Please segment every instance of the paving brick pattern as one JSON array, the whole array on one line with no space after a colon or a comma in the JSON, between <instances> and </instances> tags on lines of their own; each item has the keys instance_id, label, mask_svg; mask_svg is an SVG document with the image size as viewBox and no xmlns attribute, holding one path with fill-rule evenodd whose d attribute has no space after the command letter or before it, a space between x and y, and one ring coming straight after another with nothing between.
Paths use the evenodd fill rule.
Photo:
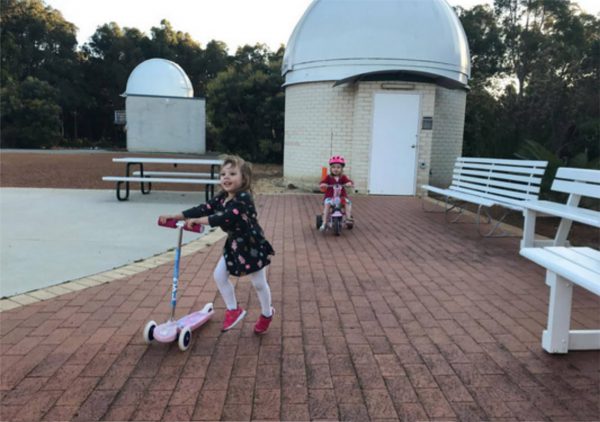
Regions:
<instances>
[{"instance_id":1,"label":"paving brick pattern","mask_svg":"<svg viewBox=\"0 0 600 422\"><path fill-rule=\"evenodd\" d=\"M546 320L548 293L542 269L518 256L518 238L480 239L473 224L446 225L442 214L424 214L417 199L392 197L355 197L356 228L337 237L316 232L313 218L319 207L319 195L284 195L259 197L260 219L277 252L269 271L276 316L268 334L259 338L251 332L260 307L248 280L236 280L238 301L250 310L242 325L223 335L220 331L224 307L211 277L221 251L223 240L182 260L178 314L184 314L215 300L216 318L193 334L193 344L187 352L180 352L176 345L145 345L140 331L150 318L160 321L168 317L171 270L170 263L131 276L0 313L1 421L180 420L490 420L600 420L600 351L574 352L561 356L542 352L539 339ZM600 326L600 303L597 297L575 287L573 327L591 328Z\"/></svg>"}]
</instances>

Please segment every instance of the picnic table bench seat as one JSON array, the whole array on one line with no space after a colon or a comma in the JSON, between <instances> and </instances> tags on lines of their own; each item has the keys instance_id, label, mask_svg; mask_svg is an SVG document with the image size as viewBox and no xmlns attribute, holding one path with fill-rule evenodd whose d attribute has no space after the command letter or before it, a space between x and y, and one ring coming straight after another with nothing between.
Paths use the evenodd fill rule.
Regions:
<instances>
[{"instance_id":1,"label":"picnic table bench seat","mask_svg":"<svg viewBox=\"0 0 600 422\"><path fill-rule=\"evenodd\" d=\"M214 186L220 184L219 178L216 170L222 163L222 159L212 158L185 158L151 157L121 157L119 158L113 158L112 162L125 163L126 167L124 176L104 176L101 180L111 182L116 182L116 196L119 201L124 201L129 198L130 188L130 183L140 183L141 194L149 194L153 183L186 184L199 185L205 185L206 202L214 195ZM195 165L210 166L211 172L171 171L144 170L144 164L163 165L170 165L176 168L179 165L186 165L191 166ZM139 166L139 170L131 172L132 166ZM125 193L122 195L121 190L124 184Z\"/></svg>"}]
</instances>

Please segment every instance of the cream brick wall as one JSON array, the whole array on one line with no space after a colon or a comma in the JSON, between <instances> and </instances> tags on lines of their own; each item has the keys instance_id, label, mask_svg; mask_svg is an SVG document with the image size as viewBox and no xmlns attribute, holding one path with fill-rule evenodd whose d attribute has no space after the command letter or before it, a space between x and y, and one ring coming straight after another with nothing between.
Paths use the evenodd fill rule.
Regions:
<instances>
[{"instance_id":1,"label":"cream brick wall","mask_svg":"<svg viewBox=\"0 0 600 422\"><path fill-rule=\"evenodd\" d=\"M435 118L433 124L433 139L431 155L431 172L429 183L433 185L446 187L451 183L453 166L456 158L462 154L466 100L466 91L462 90L452 90L437 86L436 90L435 113Z\"/></svg>"},{"instance_id":2,"label":"cream brick wall","mask_svg":"<svg viewBox=\"0 0 600 422\"><path fill-rule=\"evenodd\" d=\"M360 82L356 84L344 85L333 88L333 82L314 83L293 85L286 88L285 107L284 177L289 182L305 187L316 186L321 174L321 167L327 166L327 161L331 154L343 154L349 162L345 171L348 176L353 179L359 192L366 193L368 185L372 131L373 101L376 92L390 92L382 88L382 82ZM420 129L416 168L417 187L428 182L433 138L433 131ZM424 115L433 117L436 112L436 85L421 83L411 83L415 89L408 91L396 91L420 95L419 129ZM421 162L425 163L425 169L418 166ZM385 82L393 86L394 82Z\"/></svg>"}]
</instances>

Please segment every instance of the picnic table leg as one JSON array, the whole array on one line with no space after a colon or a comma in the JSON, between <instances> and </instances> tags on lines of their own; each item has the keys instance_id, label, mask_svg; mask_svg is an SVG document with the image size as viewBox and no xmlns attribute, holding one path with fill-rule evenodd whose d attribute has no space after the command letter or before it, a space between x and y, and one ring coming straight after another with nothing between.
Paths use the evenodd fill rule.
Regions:
<instances>
[{"instance_id":1,"label":"picnic table leg","mask_svg":"<svg viewBox=\"0 0 600 422\"><path fill-rule=\"evenodd\" d=\"M550 353L567 353L569 349L569 333L571 313L572 297L572 284L565 279L550 271L547 271L546 278L546 283L550 288L550 294L547 329L543 331L542 344L543 349Z\"/></svg>"},{"instance_id":2,"label":"picnic table leg","mask_svg":"<svg viewBox=\"0 0 600 422\"><path fill-rule=\"evenodd\" d=\"M121 201L125 201L128 199L129 195L129 183L127 182L118 181L116 187L116 195L118 200ZM120 193L121 191L121 186L124 182L126 187L126 192L124 197L122 197Z\"/></svg>"},{"instance_id":3,"label":"picnic table leg","mask_svg":"<svg viewBox=\"0 0 600 422\"><path fill-rule=\"evenodd\" d=\"M215 177L215 173L216 165L212 164L214 165L211 165L211 179L212 181ZM214 197L214 185L210 185L211 194L211 198Z\"/></svg>"}]
</instances>

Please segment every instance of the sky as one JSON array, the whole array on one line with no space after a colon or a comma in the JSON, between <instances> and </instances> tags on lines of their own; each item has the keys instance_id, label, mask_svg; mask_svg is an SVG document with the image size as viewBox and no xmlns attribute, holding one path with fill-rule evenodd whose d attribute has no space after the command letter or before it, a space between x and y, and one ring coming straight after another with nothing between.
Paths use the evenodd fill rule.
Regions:
<instances>
[{"instance_id":1,"label":"sky","mask_svg":"<svg viewBox=\"0 0 600 422\"><path fill-rule=\"evenodd\" d=\"M134 27L148 34L152 26L159 26L162 19L167 19L175 30L188 33L203 46L213 39L225 42L232 54L240 45L262 43L267 44L272 50L276 50L280 44L286 44L293 29L312 0L127 0L45 0L46 4L60 11L65 19L78 27L77 39L80 45L88 41L98 26L114 21L121 27ZM588 13L596 15L600 12L600 0L577 0L576 2ZM493 0L447 0L451 6L461 6L466 8L485 3L492 4Z\"/></svg>"}]
</instances>

